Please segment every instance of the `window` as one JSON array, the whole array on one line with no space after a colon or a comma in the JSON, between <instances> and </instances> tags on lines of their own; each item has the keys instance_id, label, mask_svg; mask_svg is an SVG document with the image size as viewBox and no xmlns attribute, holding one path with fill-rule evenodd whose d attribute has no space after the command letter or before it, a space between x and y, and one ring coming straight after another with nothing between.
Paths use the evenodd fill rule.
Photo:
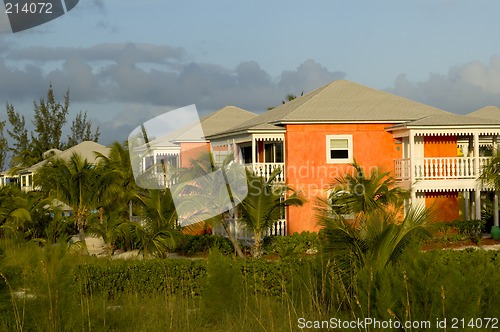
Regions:
<instances>
[{"instance_id":1,"label":"window","mask_svg":"<svg viewBox=\"0 0 500 332\"><path fill-rule=\"evenodd\" d=\"M252 147L251 145L249 146L242 146L241 149L242 154L243 158L244 164L251 164L252 162Z\"/></svg>"},{"instance_id":2,"label":"window","mask_svg":"<svg viewBox=\"0 0 500 332\"><path fill-rule=\"evenodd\" d=\"M266 143L264 147L264 152L265 162L278 163L282 163L284 158L283 157L283 143L281 142L275 142L273 143Z\"/></svg>"},{"instance_id":3,"label":"window","mask_svg":"<svg viewBox=\"0 0 500 332\"><path fill-rule=\"evenodd\" d=\"M353 163L352 148L352 135L326 135L326 151L327 163Z\"/></svg>"}]
</instances>

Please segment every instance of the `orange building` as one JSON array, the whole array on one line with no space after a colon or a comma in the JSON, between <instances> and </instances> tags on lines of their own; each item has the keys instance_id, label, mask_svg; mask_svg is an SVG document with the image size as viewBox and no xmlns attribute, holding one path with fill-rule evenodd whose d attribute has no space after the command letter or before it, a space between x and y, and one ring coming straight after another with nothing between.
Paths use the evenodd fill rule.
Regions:
<instances>
[{"instance_id":1,"label":"orange building","mask_svg":"<svg viewBox=\"0 0 500 332\"><path fill-rule=\"evenodd\" d=\"M314 204L317 197L325 197L335 178L352 170L351 163L355 160L366 170L378 169L383 172L391 172L400 186L411 191L411 199L408 203L436 208L440 221L451 221L461 218L471 219L480 217L481 192L492 189L482 186L478 179L482 167L489 159L483 152L496 145L497 137L500 133L500 109L488 107L468 115L457 115L420 103L340 79L273 109L231 127L215 131L207 136L214 151L241 151L238 161L247 165L259 174L267 178L276 167L283 170L277 181L301 191L308 201L304 207L290 207L280 222L280 231L288 234L309 230L318 230Z\"/></svg>"}]
</instances>

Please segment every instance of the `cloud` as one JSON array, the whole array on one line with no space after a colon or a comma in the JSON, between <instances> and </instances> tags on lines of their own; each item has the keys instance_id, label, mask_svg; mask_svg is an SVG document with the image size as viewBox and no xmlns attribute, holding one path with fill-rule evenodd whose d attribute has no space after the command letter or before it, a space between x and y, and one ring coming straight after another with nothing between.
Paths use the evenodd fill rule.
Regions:
<instances>
[{"instance_id":1,"label":"cloud","mask_svg":"<svg viewBox=\"0 0 500 332\"><path fill-rule=\"evenodd\" d=\"M466 114L483 107L491 105L500 106L500 57L494 54L487 65L477 61L472 62L462 65L458 65L451 68L446 75L431 73L426 81L422 82L413 82L408 79L406 75L402 74L396 78L394 87L386 90L389 92L430 105L455 113L462 114Z\"/></svg>"},{"instance_id":2,"label":"cloud","mask_svg":"<svg viewBox=\"0 0 500 332\"><path fill-rule=\"evenodd\" d=\"M12 77L14 82L7 91L0 91L0 97L12 99L21 98L33 99L40 91L40 86L33 86L32 77L36 77L36 82L53 83L55 87L69 88L73 99L79 102L125 102L178 107L196 103L199 109L213 110L230 104L256 111L261 111L278 102L288 93L298 94L309 91L336 79L345 78L345 72L331 72L325 67L312 60L307 60L295 70L284 71L280 76L274 79L254 61L242 62L234 68L230 68L206 63L185 62L186 56L184 48L140 43L107 43L84 48L46 47L12 48L4 51L4 58L0 58L0 73L4 72L7 77Z\"/></svg>"},{"instance_id":3,"label":"cloud","mask_svg":"<svg viewBox=\"0 0 500 332\"><path fill-rule=\"evenodd\" d=\"M332 81L345 78L346 73L339 71L331 72L325 67L311 59L309 59L302 64L294 71L284 71L281 75L279 86L291 93L298 94L301 92L305 92L310 91L318 87L326 84Z\"/></svg>"},{"instance_id":4,"label":"cloud","mask_svg":"<svg viewBox=\"0 0 500 332\"><path fill-rule=\"evenodd\" d=\"M313 60L308 60L301 64L294 70L288 70L273 79L256 61L245 61L232 68L207 63L193 62L185 62L187 56L184 49L176 47L143 43L106 43L82 48L56 47L35 47L21 48L0 43L0 102L4 100L12 103L33 101L45 95L49 84L53 84L56 93L62 94L69 88L71 102L81 105L85 104L90 118L102 118L103 112L116 115L114 122L122 123L118 126L102 120L100 124L103 134L103 139L111 134L120 134L146 120L143 116L153 114L144 110L154 107L154 113L160 110L165 111L195 103L202 115L228 105L233 105L256 112L264 111L270 106L278 105L288 93L298 94L315 89L333 80L344 78L346 74L339 71L331 71ZM121 112L99 109L99 114L92 112L92 105L134 105L133 109L125 109Z\"/></svg>"}]
</instances>

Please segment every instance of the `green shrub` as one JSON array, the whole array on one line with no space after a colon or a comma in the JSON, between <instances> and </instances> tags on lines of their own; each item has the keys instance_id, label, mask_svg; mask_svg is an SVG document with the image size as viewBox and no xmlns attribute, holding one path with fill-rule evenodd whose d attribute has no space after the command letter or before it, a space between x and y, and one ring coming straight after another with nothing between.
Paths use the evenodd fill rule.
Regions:
<instances>
[{"instance_id":1,"label":"green shrub","mask_svg":"<svg viewBox=\"0 0 500 332\"><path fill-rule=\"evenodd\" d=\"M217 235L210 235L204 234L202 235L186 235L181 241L181 242L174 252L185 255L208 254L209 250L213 248L217 248L222 254L229 255L235 252L229 239L225 237Z\"/></svg>"},{"instance_id":2,"label":"green shrub","mask_svg":"<svg viewBox=\"0 0 500 332\"><path fill-rule=\"evenodd\" d=\"M280 258L291 257L296 257L299 255L310 253L316 253L319 247L319 243L318 234L314 232L303 232L299 234L297 232L288 236L270 236L264 238L264 250L265 254L277 254Z\"/></svg>"},{"instance_id":3,"label":"green shrub","mask_svg":"<svg viewBox=\"0 0 500 332\"><path fill-rule=\"evenodd\" d=\"M457 230L459 234L464 235L468 237L475 243L479 243L480 240L485 229L485 221L481 220L457 220L453 222L453 228Z\"/></svg>"}]
</instances>

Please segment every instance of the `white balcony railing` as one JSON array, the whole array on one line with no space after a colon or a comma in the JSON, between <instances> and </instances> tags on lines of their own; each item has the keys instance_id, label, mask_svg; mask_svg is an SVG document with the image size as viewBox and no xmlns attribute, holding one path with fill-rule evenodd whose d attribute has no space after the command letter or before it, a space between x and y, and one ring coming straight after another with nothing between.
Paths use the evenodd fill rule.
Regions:
<instances>
[{"instance_id":1,"label":"white balcony railing","mask_svg":"<svg viewBox=\"0 0 500 332\"><path fill-rule=\"evenodd\" d=\"M476 171L475 162L476 158L472 157L437 157L433 158L425 158L415 160L412 166L409 158L395 160L394 164L395 178L398 181L407 181L411 179L411 172L413 172L413 176L415 180L457 179L475 179L479 177L481 171L491 158L492 157L479 157L479 172Z\"/></svg>"},{"instance_id":2,"label":"white balcony railing","mask_svg":"<svg viewBox=\"0 0 500 332\"><path fill-rule=\"evenodd\" d=\"M228 224L230 232L232 233L234 237L247 243L248 244L253 244L254 240L254 236L253 232L245 227L243 223L233 219L227 219L226 221ZM287 236L287 224L285 219L280 219L275 222L272 226L265 230L263 236ZM224 229L221 224L217 224L213 228L212 232L216 235L227 236L227 235Z\"/></svg>"},{"instance_id":3,"label":"white balcony railing","mask_svg":"<svg viewBox=\"0 0 500 332\"><path fill-rule=\"evenodd\" d=\"M270 176L275 169L279 168L282 170L281 171L278 175L275 180L279 183L284 183L285 181L285 164L283 163L257 163L253 164L247 164L245 165L251 169L253 168L254 173L265 178L267 180L268 180Z\"/></svg>"}]
</instances>

